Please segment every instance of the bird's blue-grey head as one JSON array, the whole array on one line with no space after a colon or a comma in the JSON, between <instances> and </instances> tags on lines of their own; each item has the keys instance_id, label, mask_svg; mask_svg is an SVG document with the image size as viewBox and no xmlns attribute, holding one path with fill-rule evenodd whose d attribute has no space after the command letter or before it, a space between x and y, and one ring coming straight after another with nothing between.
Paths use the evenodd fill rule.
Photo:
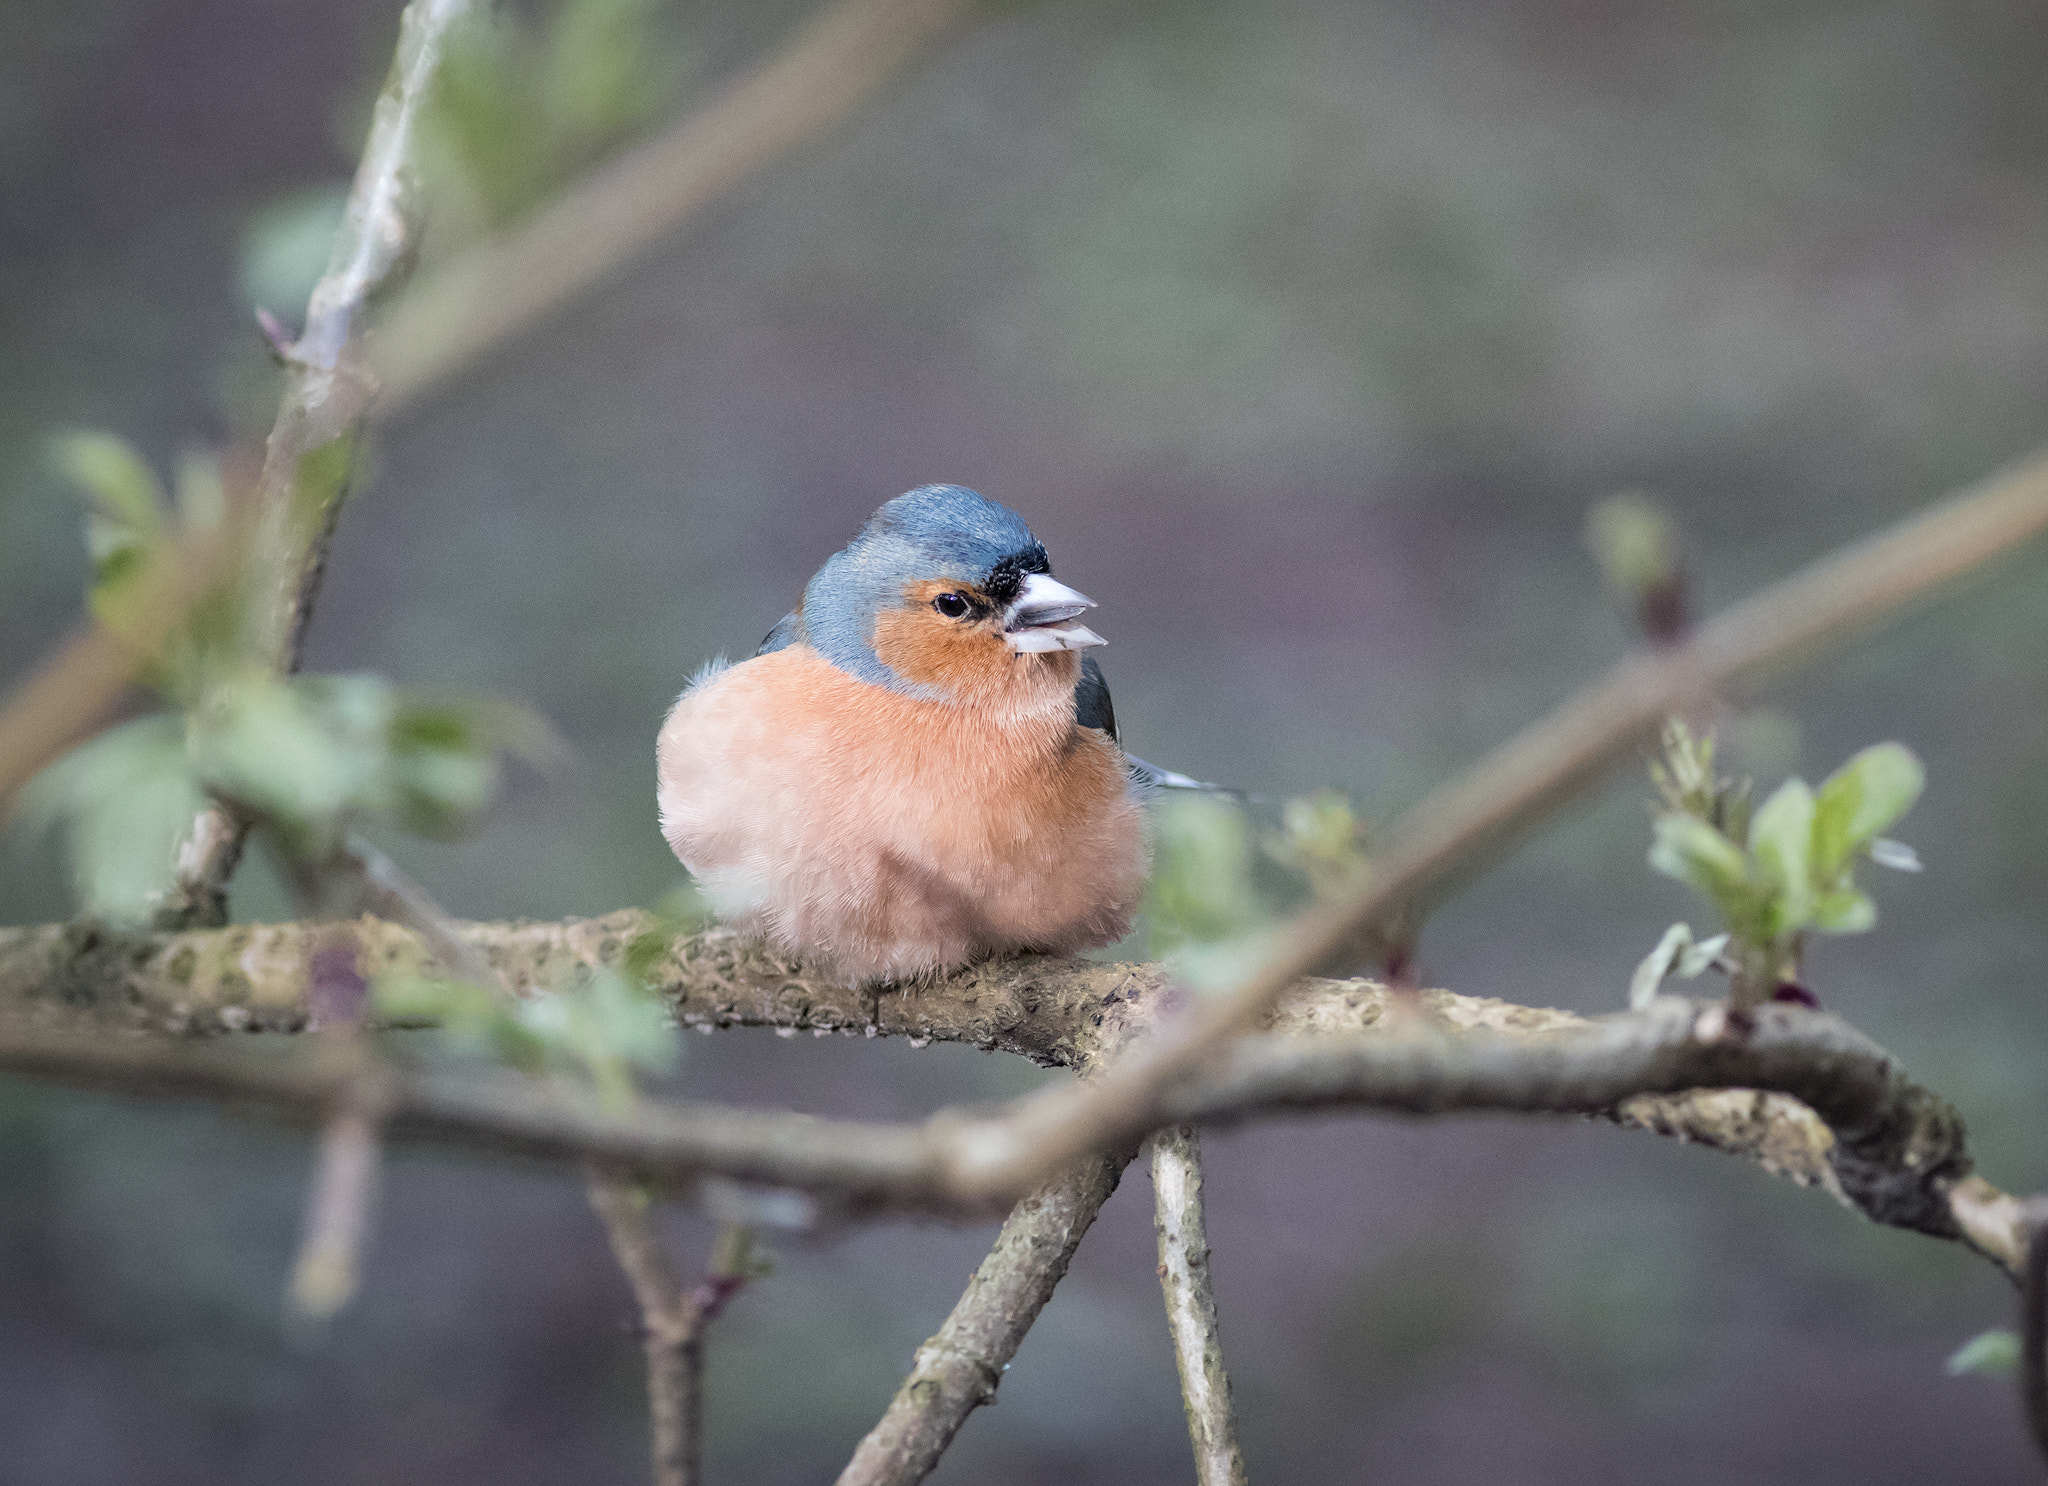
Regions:
<instances>
[{"instance_id":1,"label":"bird's blue-grey head","mask_svg":"<svg viewBox=\"0 0 2048 1486\"><path fill-rule=\"evenodd\" d=\"M1008 612L1021 639L1012 647L1020 650L1074 648L1101 640L1069 620L1092 602L1052 581L1046 550L1017 513L961 485L929 485L902 494L878 508L847 547L826 561L806 587L800 619L807 641L836 667L861 679L914 696L937 697L938 691L897 674L875 654L875 618L884 610L903 606L908 585L935 579L959 582ZM1058 645L1043 637L1057 633L1087 638Z\"/></svg>"}]
</instances>

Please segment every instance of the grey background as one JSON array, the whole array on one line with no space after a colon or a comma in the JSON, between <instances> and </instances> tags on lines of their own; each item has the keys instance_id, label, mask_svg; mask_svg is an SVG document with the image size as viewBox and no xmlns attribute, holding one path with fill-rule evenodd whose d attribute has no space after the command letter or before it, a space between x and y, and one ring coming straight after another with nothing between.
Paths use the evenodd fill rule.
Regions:
<instances>
[{"instance_id":1,"label":"grey background","mask_svg":"<svg viewBox=\"0 0 2048 1486\"><path fill-rule=\"evenodd\" d=\"M460 914L562 916L652 900L679 876L652 825L651 740L666 702L708 654L749 651L813 569L882 498L932 479L967 482L1026 513L1066 579L1095 596L1126 741L1160 763L1272 793L1340 783L1385 815L1551 706L1630 642L1579 544L1583 508L1624 485L1660 492L1689 532L1701 605L1713 609L2039 443L2048 367L2048 31L2030 3L1189 3L1021 6L979 26L832 133L721 199L685 233L381 434L375 480L348 509L310 646L312 665L501 688L537 703L577 749L567 775L521 781L474 842L391 846ZM1210 1141L1215 1270L1253 1475L1264 1482L2000 1482L2038 1479L2005 1386L1941 1375L1952 1347L2010 1315L2004 1282L1954 1247L1882 1230L1725 1159L1585 1124L1353 1118L1267 1126ZM629 1299L572 1179L414 1152L395 1157L362 1299L322 1339L287 1339L277 1321L307 1157L300 1138L199 1112L3 1086L0 1101L0 1481L635 1481L645 1448ZM45 470L41 440L66 424L117 429L159 461L228 433L256 354L235 267L250 214L287 191L346 177L356 144L346 124L388 56L397 4L272 0L5 0L0 34L0 683L21 675L74 618L83 570L75 504ZM1896 736L1927 759L1931 788L1903 829L1930 870L1880 881L1878 931L1815 952L1814 987L1964 1108L1986 1174L2013 1190L2047 1187L2048 587L2039 550L1786 685L1734 728L1737 754L1767 785ZM827 1479L956 1295L989 1233L896 1223L784 1247L778 1274L737 1302L712 1345L710 1457L722 1484ZM1134 1173L940 1482L1169 1482L1190 1473L1151 1271L1148 1183ZM1618 1007L1634 960L1694 902L1644 869L1644 791L1625 780L1518 855L1429 925L1422 964L1430 984L1593 1011ZM902 1117L1028 1087L1034 1072L963 1050L733 1035L693 1040L680 1084L692 1094ZM696 95L763 52L804 9L783 3L676 10ZM0 846L0 917L32 923L67 911L54 848L14 836ZM284 912L260 866L237 891L240 917ZM677 1242L701 1255L709 1229L677 1214Z\"/></svg>"}]
</instances>

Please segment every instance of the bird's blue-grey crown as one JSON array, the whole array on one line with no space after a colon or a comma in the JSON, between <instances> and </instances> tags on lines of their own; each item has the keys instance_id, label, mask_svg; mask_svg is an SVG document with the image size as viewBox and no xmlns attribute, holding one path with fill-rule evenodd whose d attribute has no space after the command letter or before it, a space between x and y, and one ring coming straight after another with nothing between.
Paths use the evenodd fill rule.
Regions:
<instances>
[{"instance_id":1,"label":"bird's blue-grey crown","mask_svg":"<svg viewBox=\"0 0 2048 1486\"><path fill-rule=\"evenodd\" d=\"M901 605L906 584L929 579L954 579L980 588L1000 604L1012 599L1030 573L1051 573L1045 550L1017 512L959 485L930 485L902 494L878 508L847 547L827 560L807 585L801 611L776 627L763 649L776 648L798 637L790 620L798 620L803 637L837 668L863 680L921 698L939 696L932 688L905 679L881 661L873 649L875 618L881 610Z\"/></svg>"}]
</instances>

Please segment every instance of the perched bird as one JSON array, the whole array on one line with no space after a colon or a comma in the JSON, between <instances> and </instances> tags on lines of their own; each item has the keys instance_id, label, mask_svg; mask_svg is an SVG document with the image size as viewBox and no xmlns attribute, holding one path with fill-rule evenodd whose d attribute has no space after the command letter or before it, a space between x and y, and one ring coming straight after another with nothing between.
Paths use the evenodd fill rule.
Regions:
<instances>
[{"instance_id":1,"label":"perched bird","mask_svg":"<svg viewBox=\"0 0 2048 1486\"><path fill-rule=\"evenodd\" d=\"M960 486L933 484L891 499L809 580L798 608L775 625L754 657L734 666L716 659L695 677L671 710L657 740L658 796L663 834L724 919L857 981L899 980L1009 951L1069 952L1110 942L1125 933L1145 882L1149 851L1139 795L1147 786L1119 749L1107 686L1086 649L1106 643L1077 618L1094 602L1053 578L1045 550L1016 512Z\"/></svg>"}]
</instances>

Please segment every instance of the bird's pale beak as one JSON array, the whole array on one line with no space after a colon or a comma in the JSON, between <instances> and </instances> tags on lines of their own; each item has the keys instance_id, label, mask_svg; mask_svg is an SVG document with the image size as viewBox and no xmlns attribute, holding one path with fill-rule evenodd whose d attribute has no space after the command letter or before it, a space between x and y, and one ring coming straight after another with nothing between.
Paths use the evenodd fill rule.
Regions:
<instances>
[{"instance_id":1,"label":"bird's pale beak","mask_svg":"<svg viewBox=\"0 0 2048 1486\"><path fill-rule=\"evenodd\" d=\"M1095 602L1044 573L1027 575L1018 594L1006 614L1004 638L1010 649L1018 653L1039 653L1083 649L1106 644L1105 640L1075 619Z\"/></svg>"}]
</instances>

